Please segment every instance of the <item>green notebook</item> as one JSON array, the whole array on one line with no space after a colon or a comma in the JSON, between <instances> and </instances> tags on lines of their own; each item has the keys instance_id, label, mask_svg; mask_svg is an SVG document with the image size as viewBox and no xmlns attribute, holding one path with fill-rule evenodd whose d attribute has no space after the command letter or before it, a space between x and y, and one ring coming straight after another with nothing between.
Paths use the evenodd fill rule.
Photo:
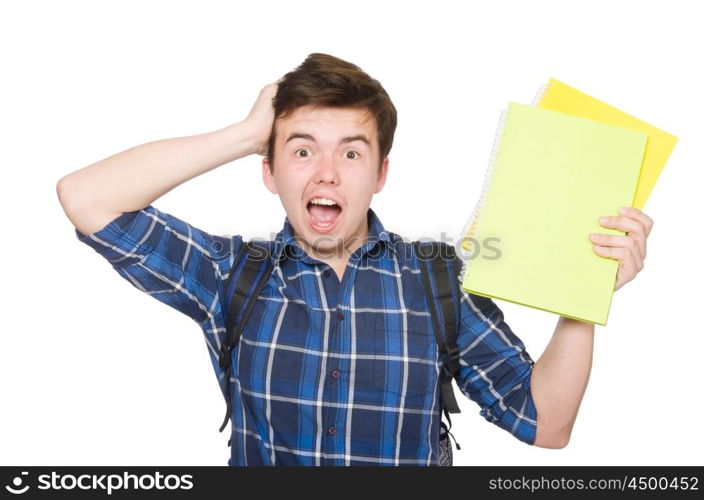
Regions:
<instances>
[{"instance_id":1,"label":"green notebook","mask_svg":"<svg viewBox=\"0 0 704 500\"><path fill-rule=\"evenodd\" d=\"M464 245L461 254L464 260L462 288L474 294L505 300L584 321L606 325L618 268L618 261L596 255L589 233L625 234L621 231L602 227L598 220L601 215L616 215L619 207L633 204L647 140L644 133L570 115L511 102L502 116L480 199L462 234L468 236L469 252Z\"/></svg>"}]
</instances>

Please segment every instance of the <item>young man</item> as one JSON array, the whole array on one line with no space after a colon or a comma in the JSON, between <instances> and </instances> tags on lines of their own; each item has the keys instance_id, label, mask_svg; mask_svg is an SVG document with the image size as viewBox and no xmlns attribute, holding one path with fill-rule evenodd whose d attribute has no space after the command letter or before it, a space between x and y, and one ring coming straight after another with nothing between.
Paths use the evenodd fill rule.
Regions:
<instances>
[{"instance_id":1,"label":"young man","mask_svg":"<svg viewBox=\"0 0 704 500\"><path fill-rule=\"evenodd\" d=\"M356 66L326 54L311 54L300 66L275 83L263 88L247 119L211 133L144 144L67 175L58 182L57 193L79 239L98 251L130 284L196 320L202 328L219 382L224 382L218 359L228 306L223 285L231 273L237 273L234 256L243 244L242 236L215 237L151 206L152 202L181 183L228 162L255 153L263 155L262 172L265 186L280 197L287 215L282 229L269 245L274 268L254 306L247 326L232 352L231 397L231 465L434 465L438 463L440 372L442 366L420 277L418 257L400 236L386 230L369 203L385 184L397 113L384 88ZM525 443L551 448L566 446L590 375L594 325L561 317L543 355L535 364L492 300L463 292L458 281L454 294L460 310L458 341L461 368L456 380L463 394L480 405L481 415ZM616 289L640 272L652 220L633 207L603 225L628 231L627 236L595 236L595 252L621 261Z\"/></svg>"}]
</instances>

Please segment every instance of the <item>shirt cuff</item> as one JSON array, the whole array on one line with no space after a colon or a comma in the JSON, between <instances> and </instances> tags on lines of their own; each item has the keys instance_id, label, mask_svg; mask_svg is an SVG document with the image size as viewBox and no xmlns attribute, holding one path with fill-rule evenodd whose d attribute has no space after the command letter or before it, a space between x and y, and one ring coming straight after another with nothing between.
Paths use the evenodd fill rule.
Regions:
<instances>
[{"instance_id":1,"label":"shirt cuff","mask_svg":"<svg viewBox=\"0 0 704 500\"><path fill-rule=\"evenodd\" d=\"M133 264L142 260L156 246L164 229L164 225L156 222L159 217L159 212L151 205L141 210L123 213L108 223L102 229L90 234L84 234L77 229L74 229L77 239L89 246L111 263L114 267L121 267Z\"/></svg>"}]
</instances>

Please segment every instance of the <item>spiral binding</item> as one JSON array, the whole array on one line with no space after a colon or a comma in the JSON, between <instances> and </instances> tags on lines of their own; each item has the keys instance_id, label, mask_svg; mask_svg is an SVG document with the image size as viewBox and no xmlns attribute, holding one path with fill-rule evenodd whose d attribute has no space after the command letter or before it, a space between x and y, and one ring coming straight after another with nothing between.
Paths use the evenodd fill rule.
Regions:
<instances>
[{"instance_id":1,"label":"spiral binding","mask_svg":"<svg viewBox=\"0 0 704 500\"><path fill-rule=\"evenodd\" d=\"M550 80L542 85L536 94L531 104L534 107L538 107L544 96L547 92L551 84Z\"/></svg>"},{"instance_id":2,"label":"spiral binding","mask_svg":"<svg viewBox=\"0 0 704 500\"><path fill-rule=\"evenodd\" d=\"M498 161L499 152L504 135L505 128L505 124L509 116L509 108L502 111L495 136L489 163L485 176L480 197L467 221L464 226L461 234L461 238L473 238L478 232L478 227L493 175L496 164ZM469 269L472 258L467 259L462 259L463 262L460 274L457 278L463 284L465 274Z\"/></svg>"}]
</instances>

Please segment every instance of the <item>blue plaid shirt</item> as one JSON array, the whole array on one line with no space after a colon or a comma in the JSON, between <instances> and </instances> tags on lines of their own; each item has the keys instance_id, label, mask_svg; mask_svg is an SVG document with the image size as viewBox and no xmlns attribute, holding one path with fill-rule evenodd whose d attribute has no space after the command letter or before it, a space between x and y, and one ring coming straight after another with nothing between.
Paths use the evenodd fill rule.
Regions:
<instances>
[{"instance_id":1,"label":"blue plaid shirt","mask_svg":"<svg viewBox=\"0 0 704 500\"><path fill-rule=\"evenodd\" d=\"M369 240L351 256L341 281L328 265L307 255L296 242L288 217L274 241L268 242L275 268L255 305L239 342L233 349L229 392L232 402L231 465L437 465L440 416L440 378L443 356L439 354L420 275L419 262L411 244L384 228L372 208L368 208ZM229 299L222 285L233 270L234 257L244 241L240 235L226 237L211 235L151 205L141 210L122 214L95 233L86 236L76 230L76 236L108 260L114 269L135 287L190 317L200 325L221 388L226 387L218 363ZM461 355L457 385L463 394L480 405L480 415L527 444L534 444L537 415L529 386L534 363L522 343L505 322L501 311L492 300L462 291L458 279L454 292L461 312L457 344Z\"/></svg>"}]
</instances>

